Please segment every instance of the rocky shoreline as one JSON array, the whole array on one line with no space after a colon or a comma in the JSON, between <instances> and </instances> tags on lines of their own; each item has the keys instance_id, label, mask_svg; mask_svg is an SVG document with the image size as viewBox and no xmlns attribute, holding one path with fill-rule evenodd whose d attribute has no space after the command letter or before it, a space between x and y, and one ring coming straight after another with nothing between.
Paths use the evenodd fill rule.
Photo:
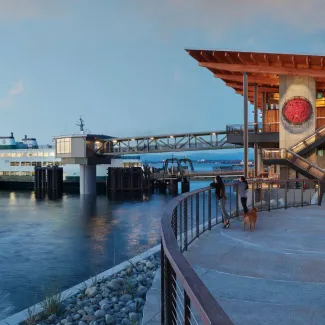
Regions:
<instances>
[{"instance_id":1,"label":"rocky shoreline","mask_svg":"<svg viewBox=\"0 0 325 325\"><path fill-rule=\"evenodd\" d=\"M55 324L58 325L84 325L88 324L95 325L133 325L140 324L143 314L143 310L147 293L151 286L156 272L160 266L160 252L159 252L135 264L130 263L130 266L114 275L100 279L95 279L92 284L82 290L77 294L65 300L60 301L57 312L53 313L50 312L51 308L45 308L41 314L35 316L31 313L23 324L30 325L36 324L43 325Z\"/></svg>"}]
</instances>

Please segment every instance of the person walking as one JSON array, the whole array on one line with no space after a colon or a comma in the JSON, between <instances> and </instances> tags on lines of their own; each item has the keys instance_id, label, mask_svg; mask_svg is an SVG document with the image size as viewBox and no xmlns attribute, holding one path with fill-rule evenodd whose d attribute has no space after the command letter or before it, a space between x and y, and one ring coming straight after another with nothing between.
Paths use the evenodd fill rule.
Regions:
<instances>
[{"instance_id":1,"label":"person walking","mask_svg":"<svg viewBox=\"0 0 325 325\"><path fill-rule=\"evenodd\" d=\"M238 189L238 192L240 196L241 202L244 212L245 213L249 212L248 211L247 204L247 197L248 183L245 177L243 176L241 176L238 181L236 185Z\"/></svg>"},{"instance_id":2,"label":"person walking","mask_svg":"<svg viewBox=\"0 0 325 325\"><path fill-rule=\"evenodd\" d=\"M225 186L221 177L218 174L215 179L213 183L210 184L211 187L216 189L216 195L222 212L222 216L223 228L229 228L230 226L230 217L226 210L226 202L227 198L225 190Z\"/></svg>"}]
</instances>

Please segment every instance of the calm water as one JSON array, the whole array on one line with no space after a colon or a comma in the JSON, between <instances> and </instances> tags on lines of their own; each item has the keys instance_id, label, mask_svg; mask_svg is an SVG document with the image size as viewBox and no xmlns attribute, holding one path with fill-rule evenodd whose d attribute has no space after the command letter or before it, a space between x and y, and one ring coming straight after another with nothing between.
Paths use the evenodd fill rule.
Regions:
<instances>
[{"instance_id":1,"label":"calm water","mask_svg":"<svg viewBox=\"0 0 325 325\"><path fill-rule=\"evenodd\" d=\"M35 199L34 193L28 192L5 192L1 191L0 199L0 279L0 320L41 300L44 290L54 286L63 290L81 282L138 254L159 243L160 239L160 215L166 204L172 197L168 195L152 194L148 201L132 200L116 202L109 201L106 196L98 196L92 200L85 200L76 195L65 195L61 200L55 201L44 200L40 201ZM191 182L191 190L205 186L206 182Z\"/></svg>"}]
</instances>

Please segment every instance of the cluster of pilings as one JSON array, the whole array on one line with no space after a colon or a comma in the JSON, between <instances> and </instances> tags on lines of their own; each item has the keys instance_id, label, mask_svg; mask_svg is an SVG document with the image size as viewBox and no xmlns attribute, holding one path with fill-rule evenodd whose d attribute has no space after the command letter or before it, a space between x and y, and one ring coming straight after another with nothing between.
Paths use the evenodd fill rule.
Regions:
<instances>
[{"instance_id":1,"label":"cluster of pilings","mask_svg":"<svg viewBox=\"0 0 325 325\"><path fill-rule=\"evenodd\" d=\"M190 191L190 181L188 178L182 177L184 178L176 178L160 179L152 180L153 188L158 189L160 193L161 192L165 192L168 188L168 192L172 194L177 194L178 192L178 187L179 181L181 184L181 193L185 193Z\"/></svg>"},{"instance_id":2,"label":"cluster of pilings","mask_svg":"<svg viewBox=\"0 0 325 325\"><path fill-rule=\"evenodd\" d=\"M63 167L52 166L54 167L35 167L35 192L36 198L44 198L47 194L50 199L56 199L62 197L63 189Z\"/></svg>"},{"instance_id":3,"label":"cluster of pilings","mask_svg":"<svg viewBox=\"0 0 325 325\"><path fill-rule=\"evenodd\" d=\"M151 190L151 183L150 174L149 170L144 170L140 167L123 168L119 168L109 167L108 170L107 183L106 181L107 187L107 192L143 192Z\"/></svg>"}]
</instances>

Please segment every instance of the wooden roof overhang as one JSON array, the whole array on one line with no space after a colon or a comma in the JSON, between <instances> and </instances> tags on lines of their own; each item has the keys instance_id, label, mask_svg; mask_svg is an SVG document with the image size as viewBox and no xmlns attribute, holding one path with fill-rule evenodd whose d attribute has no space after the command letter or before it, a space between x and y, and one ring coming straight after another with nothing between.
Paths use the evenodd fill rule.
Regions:
<instances>
[{"instance_id":1,"label":"wooden roof overhang","mask_svg":"<svg viewBox=\"0 0 325 325\"><path fill-rule=\"evenodd\" d=\"M252 52L242 52L218 50L217 51L209 50L193 50L187 49L188 54L198 61L199 66L207 68L213 73L214 77L221 79L230 87L234 89L236 93L243 95L243 75L246 71L248 78L248 100L254 105L254 85L258 84L258 107L262 108L262 93L279 93L279 75L289 75L314 77L316 81L316 88L317 92L321 92L325 91L325 68L324 70L325 61L323 56L292 54L262 53Z\"/></svg>"}]
</instances>

